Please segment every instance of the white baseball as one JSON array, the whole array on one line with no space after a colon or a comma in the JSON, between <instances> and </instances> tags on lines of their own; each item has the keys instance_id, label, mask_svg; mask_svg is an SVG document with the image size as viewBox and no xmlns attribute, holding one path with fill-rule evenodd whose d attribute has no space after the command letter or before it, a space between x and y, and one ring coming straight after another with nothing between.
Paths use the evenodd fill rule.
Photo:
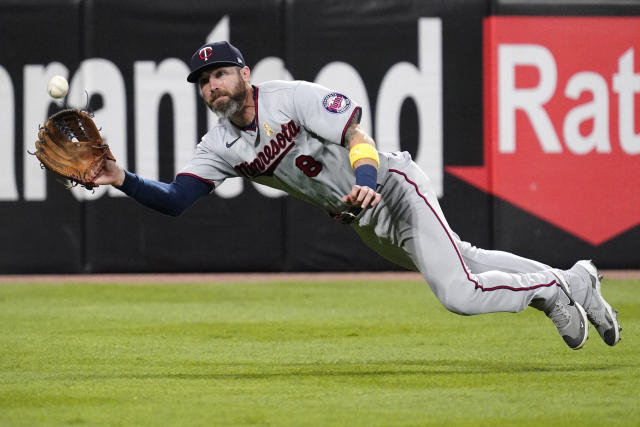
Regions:
<instances>
[{"instance_id":1,"label":"white baseball","mask_svg":"<svg viewBox=\"0 0 640 427\"><path fill-rule=\"evenodd\" d=\"M57 99L62 98L66 95L69 89L69 85L67 80L63 76L56 75L49 80L48 86L47 90L50 96Z\"/></svg>"}]
</instances>

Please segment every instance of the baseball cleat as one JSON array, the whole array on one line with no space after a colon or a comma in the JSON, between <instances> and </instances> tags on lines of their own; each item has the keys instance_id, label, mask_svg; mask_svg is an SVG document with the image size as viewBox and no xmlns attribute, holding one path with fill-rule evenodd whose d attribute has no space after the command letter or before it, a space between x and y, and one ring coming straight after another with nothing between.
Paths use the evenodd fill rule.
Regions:
<instances>
[{"instance_id":1,"label":"baseball cleat","mask_svg":"<svg viewBox=\"0 0 640 427\"><path fill-rule=\"evenodd\" d=\"M564 284L560 283L556 300L551 308L544 313L552 320L565 342L571 349L576 350L580 349L584 344L588 337L588 331L587 316L582 306L571 298L569 293Z\"/></svg>"},{"instance_id":2,"label":"baseball cleat","mask_svg":"<svg viewBox=\"0 0 640 427\"><path fill-rule=\"evenodd\" d=\"M610 346L613 346L619 342L621 329L617 317L617 311L612 308L603 297L601 293L601 282L602 278L593 262L589 260L580 260L571 269L581 268L587 272L591 281L591 288L584 306L589 320L594 326L605 343Z\"/></svg>"}]
</instances>

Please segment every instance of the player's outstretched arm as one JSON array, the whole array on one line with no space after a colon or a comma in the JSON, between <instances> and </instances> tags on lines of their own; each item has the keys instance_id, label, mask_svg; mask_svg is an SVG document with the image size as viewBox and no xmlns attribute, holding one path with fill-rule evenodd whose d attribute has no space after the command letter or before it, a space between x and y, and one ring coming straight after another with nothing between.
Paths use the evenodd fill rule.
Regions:
<instances>
[{"instance_id":1,"label":"player's outstretched arm","mask_svg":"<svg viewBox=\"0 0 640 427\"><path fill-rule=\"evenodd\" d=\"M349 126L345 134L346 145L350 152L350 158L352 161L352 166L356 172L356 183L352 188L350 192L342 198L342 202L354 206L364 209L375 206L381 201L381 194L376 191L377 168L378 164L377 153L373 139L362 130L355 119Z\"/></svg>"},{"instance_id":2,"label":"player's outstretched arm","mask_svg":"<svg viewBox=\"0 0 640 427\"><path fill-rule=\"evenodd\" d=\"M197 200L213 191L213 184L189 175L178 175L172 183L165 183L152 180L144 179L133 173L126 171L114 161L108 161L103 170L96 180L96 184L115 186L129 196L146 206L166 215L177 216L181 214Z\"/></svg>"}]
</instances>

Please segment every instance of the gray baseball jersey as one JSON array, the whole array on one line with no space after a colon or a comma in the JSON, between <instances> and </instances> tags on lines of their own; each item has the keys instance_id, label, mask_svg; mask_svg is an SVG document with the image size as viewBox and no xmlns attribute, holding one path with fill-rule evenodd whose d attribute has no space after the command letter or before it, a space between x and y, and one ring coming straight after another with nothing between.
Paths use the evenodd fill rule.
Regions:
<instances>
[{"instance_id":1,"label":"gray baseball jersey","mask_svg":"<svg viewBox=\"0 0 640 427\"><path fill-rule=\"evenodd\" d=\"M198 145L194 156L181 172L195 175L219 186L226 178L238 176L278 189L305 200L330 212L340 212L346 208L340 200L356 181L348 159L348 152L342 145L346 128L360 107L352 100L341 94L309 82L272 81L255 88L256 106L256 129L240 129L227 120L222 120L206 134Z\"/></svg>"},{"instance_id":2,"label":"gray baseball jersey","mask_svg":"<svg viewBox=\"0 0 640 427\"><path fill-rule=\"evenodd\" d=\"M555 297L559 285L557 271L541 263L504 252L478 249L460 239L449 227L428 177L412 160L408 152L398 153L380 153L380 166L378 170L378 188L383 200L375 207L362 211L352 225L366 244L385 257L407 268L420 271L438 298L450 310L464 315L500 311L520 312L535 300L548 301ZM349 209L340 199L349 192L355 181L344 140L345 130L360 108L355 101L342 94L309 82L272 81L255 88L256 128L241 130L225 119L206 134L198 145L193 158L180 172L197 176L218 186L228 177L240 176L284 191L320 207L331 214Z\"/></svg>"}]
</instances>

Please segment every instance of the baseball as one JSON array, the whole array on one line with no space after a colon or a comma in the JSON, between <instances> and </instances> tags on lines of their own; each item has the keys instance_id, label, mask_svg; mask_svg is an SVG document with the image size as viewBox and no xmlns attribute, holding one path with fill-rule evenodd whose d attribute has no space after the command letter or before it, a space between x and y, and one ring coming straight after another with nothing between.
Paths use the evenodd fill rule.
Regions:
<instances>
[{"instance_id":1,"label":"baseball","mask_svg":"<svg viewBox=\"0 0 640 427\"><path fill-rule=\"evenodd\" d=\"M50 79L47 90L50 96L57 99L62 98L66 95L69 89L69 85L67 80L63 76L56 75Z\"/></svg>"}]
</instances>

